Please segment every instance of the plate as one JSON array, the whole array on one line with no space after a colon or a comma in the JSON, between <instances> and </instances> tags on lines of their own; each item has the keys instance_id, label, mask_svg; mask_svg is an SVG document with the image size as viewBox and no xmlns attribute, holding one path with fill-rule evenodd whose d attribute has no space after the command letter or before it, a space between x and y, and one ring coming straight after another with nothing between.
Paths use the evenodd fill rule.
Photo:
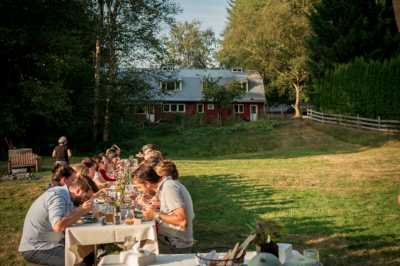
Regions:
<instances>
[{"instance_id":1,"label":"plate","mask_svg":"<svg viewBox=\"0 0 400 266\"><path fill-rule=\"evenodd\" d=\"M79 220L74 224L83 224L96 223L98 220L98 218L92 218L90 219L84 218Z\"/></svg>"}]
</instances>

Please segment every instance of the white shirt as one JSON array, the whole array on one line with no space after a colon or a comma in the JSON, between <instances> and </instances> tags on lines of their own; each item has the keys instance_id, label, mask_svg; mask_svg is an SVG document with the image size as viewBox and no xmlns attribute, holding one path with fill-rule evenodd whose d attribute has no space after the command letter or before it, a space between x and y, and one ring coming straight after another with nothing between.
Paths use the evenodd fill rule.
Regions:
<instances>
[{"instance_id":1,"label":"white shirt","mask_svg":"<svg viewBox=\"0 0 400 266\"><path fill-rule=\"evenodd\" d=\"M95 172L94 179L93 180L97 179L101 176L100 172Z\"/></svg>"}]
</instances>

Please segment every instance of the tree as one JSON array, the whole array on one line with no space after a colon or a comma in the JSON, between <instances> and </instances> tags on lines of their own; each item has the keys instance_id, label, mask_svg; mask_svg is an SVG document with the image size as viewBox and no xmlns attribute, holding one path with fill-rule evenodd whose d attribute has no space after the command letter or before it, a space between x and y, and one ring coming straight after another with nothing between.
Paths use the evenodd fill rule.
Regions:
<instances>
[{"instance_id":1,"label":"tree","mask_svg":"<svg viewBox=\"0 0 400 266\"><path fill-rule=\"evenodd\" d=\"M36 143L43 141L48 142L49 132L56 134L77 122L72 114L77 108L71 104L74 89L66 87L67 79L75 69L88 64L92 59L90 47L94 46L92 39L93 20L91 19L92 7L89 1L51 1L5 0L0 3L1 14L0 19L0 63L4 71L1 72L0 86L2 91L0 116L0 135L17 136L35 138Z\"/></svg>"},{"instance_id":2,"label":"tree","mask_svg":"<svg viewBox=\"0 0 400 266\"><path fill-rule=\"evenodd\" d=\"M203 101L210 101L216 103L217 107L218 115L218 121L221 127L222 125L222 115L225 110L229 109L233 109L237 99L238 100L242 99L246 93L246 88L239 81L235 80L220 86L218 83L224 77L220 76L215 79L210 76L210 74L202 77L202 81L203 87L202 91L203 97Z\"/></svg>"},{"instance_id":3,"label":"tree","mask_svg":"<svg viewBox=\"0 0 400 266\"><path fill-rule=\"evenodd\" d=\"M169 37L165 36L163 38L164 44L167 48L168 52L165 58L165 63L173 65L179 68L205 69L215 67L215 62L214 58L216 50L216 42L215 35L211 27L205 30L200 30L201 24L198 20L194 20L190 23L186 21L183 23L178 21L170 30Z\"/></svg>"},{"instance_id":4,"label":"tree","mask_svg":"<svg viewBox=\"0 0 400 266\"><path fill-rule=\"evenodd\" d=\"M118 69L122 66L128 68L139 64L143 65L147 62L157 62L165 52L159 34L165 25L171 26L175 23L174 16L182 11L177 4L172 0L105 0L107 9L106 22L106 38L107 42L105 45L109 52L108 56L107 83L106 101L103 137L103 141L108 141L112 117L113 97L113 92L116 87L115 80L118 74Z\"/></svg>"},{"instance_id":5,"label":"tree","mask_svg":"<svg viewBox=\"0 0 400 266\"><path fill-rule=\"evenodd\" d=\"M392 1L388 0L343 1L339 0L322 0L314 3L314 7L307 16L312 32L306 39L307 54L309 58L307 65L313 77L319 79L323 78L326 72L334 68L334 64L339 64L351 62L357 57L362 57L367 61L371 59L382 62L386 59L395 58L399 54L400 38L394 17Z\"/></svg>"},{"instance_id":6,"label":"tree","mask_svg":"<svg viewBox=\"0 0 400 266\"><path fill-rule=\"evenodd\" d=\"M98 0L98 22L96 35L96 54L95 71L95 75L94 98L93 121L93 132L92 136L93 140L97 140L98 130L99 107L100 74L101 62L101 55L103 30L104 4L104 0Z\"/></svg>"},{"instance_id":7,"label":"tree","mask_svg":"<svg viewBox=\"0 0 400 266\"><path fill-rule=\"evenodd\" d=\"M301 4L276 0L267 1L257 0L236 0L233 4L229 13L227 25L223 33L222 48L219 52L218 59L233 64L238 64L249 70L257 70L264 79L266 95L274 96L274 102L267 98L268 104L273 104L279 100L294 103L295 117L301 117L299 106L300 100L306 96L302 93L306 82L310 77L306 64L306 51L303 40L309 33L309 26L303 12L308 10L309 2L305 1Z\"/></svg>"}]
</instances>

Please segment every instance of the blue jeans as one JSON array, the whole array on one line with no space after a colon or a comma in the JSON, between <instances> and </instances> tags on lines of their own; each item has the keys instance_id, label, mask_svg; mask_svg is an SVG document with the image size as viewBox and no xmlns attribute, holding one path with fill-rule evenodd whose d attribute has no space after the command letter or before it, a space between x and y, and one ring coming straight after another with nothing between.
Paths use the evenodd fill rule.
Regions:
<instances>
[{"instance_id":1,"label":"blue jeans","mask_svg":"<svg viewBox=\"0 0 400 266\"><path fill-rule=\"evenodd\" d=\"M65 266L65 247L60 246L52 249L46 250L37 250L22 252L23 257L29 262L38 264L42 265L53 266ZM82 262L75 265L80 266L92 266L94 263L94 254L89 254Z\"/></svg>"},{"instance_id":2,"label":"blue jeans","mask_svg":"<svg viewBox=\"0 0 400 266\"><path fill-rule=\"evenodd\" d=\"M56 163L60 164L64 164L68 166L70 165L69 162L63 161L56 161Z\"/></svg>"}]
</instances>

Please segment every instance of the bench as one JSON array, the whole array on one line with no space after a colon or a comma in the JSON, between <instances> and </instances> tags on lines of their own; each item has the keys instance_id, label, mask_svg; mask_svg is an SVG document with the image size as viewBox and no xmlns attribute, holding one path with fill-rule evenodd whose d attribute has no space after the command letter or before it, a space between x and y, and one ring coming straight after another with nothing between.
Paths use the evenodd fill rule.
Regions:
<instances>
[{"instance_id":1,"label":"bench","mask_svg":"<svg viewBox=\"0 0 400 266\"><path fill-rule=\"evenodd\" d=\"M41 158L36 154L31 153L27 153L25 154L18 154L10 156L8 162L8 173L10 174L12 173L12 169L25 168L30 167L34 167L36 168L36 172L40 172L39 171L38 159Z\"/></svg>"}]
</instances>

